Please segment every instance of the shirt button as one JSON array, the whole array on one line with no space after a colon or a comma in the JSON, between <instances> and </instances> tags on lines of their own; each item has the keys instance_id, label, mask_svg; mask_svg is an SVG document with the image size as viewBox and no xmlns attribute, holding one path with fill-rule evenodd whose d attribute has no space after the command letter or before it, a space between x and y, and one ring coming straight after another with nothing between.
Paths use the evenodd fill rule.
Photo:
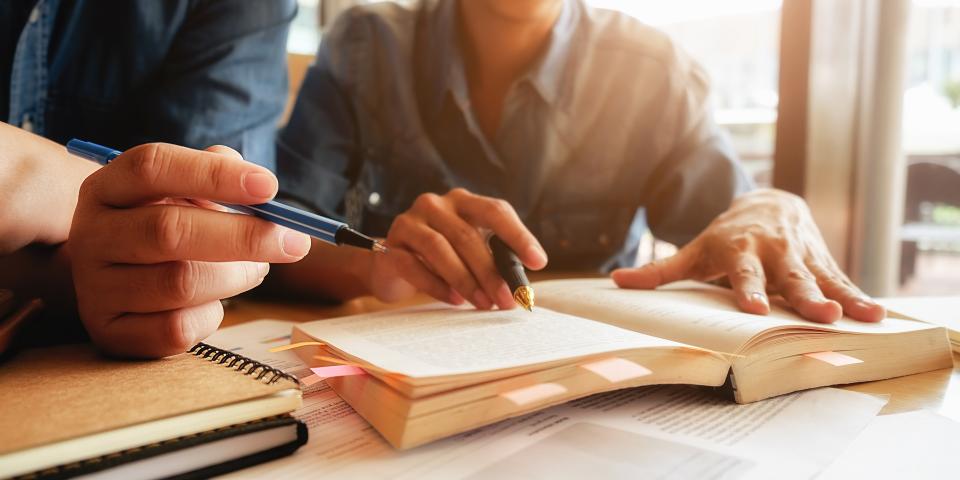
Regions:
<instances>
[{"instance_id":1,"label":"shirt button","mask_svg":"<svg viewBox=\"0 0 960 480\"><path fill-rule=\"evenodd\" d=\"M377 192L371 192L368 198L368 203L373 206L377 206L380 202L381 201L381 197L379 193Z\"/></svg>"},{"instance_id":2,"label":"shirt button","mask_svg":"<svg viewBox=\"0 0 960 480\"><path fill-rule=\"evenodd\" d=\"M606 247L609 243L609 238L607 234L600 234L598 238L598 243L602 246Z\"/></svg>"},{"instance_id":3,"label":"shirt button","mask_svg":"<svg viewBox=\"0 0 960 480\"><path fill-rule=\"evenodd\" d=\"M26 131L31 133L35 130L32 121L32 116L28 114L23 116L21 123L21 128Z\"/></svg>"},{"instance_id":4,"label":"shirt button","mask_svg":"<svg viewBox=\"0 0 960 480\"><path fill-rule=\"evenodd\" d=\"M31 25L35 23L39 20L40 16L40 5L37 5L31 10L28 21Z\"/></svg>"},{"instance_id":5,"label":"shirt button","mask_svg":"<svg viewBox=\"0 0 960 480\"><path fill-rule=\"evenodd\" d=\"M559 246L563 249L569 249L570 247L570 241L567 239L563 239L559 240Z\"/></svg>"}]
</instances>

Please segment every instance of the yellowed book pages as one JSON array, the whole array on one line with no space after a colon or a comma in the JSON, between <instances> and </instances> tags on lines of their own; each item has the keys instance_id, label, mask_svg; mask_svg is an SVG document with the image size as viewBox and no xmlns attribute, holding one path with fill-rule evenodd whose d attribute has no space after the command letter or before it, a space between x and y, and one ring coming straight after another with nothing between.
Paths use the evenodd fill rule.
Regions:
<instances>
[{"instance_id":1,"label":"yellowed book pages","mask_svg":"<svg viewBox=\"0 0 960 480\"><path fill-rule=\"evenodd\" d=\"M495 378L513 370L537 366L547 366L601 354L642 349L693 349L686 345L538 307L532 312L520 310L500 311L482 311L438 305L346 317L302 324L296 327L311 337L325 342L342 357L408 377L407 381L415 384L419 380L442 383L465 375L476 381L484 377Z\"/></svg>"},{"instance_id":2,"label":"yellowed book pages","mask_svg":"<svg viewBox=\"0 0 960 480\"><path fill-rule=\"evenodd\" d=\"M948 329L954 351L960 354L960 295L956 296L938 297L894 297L876 299L880 304L887 308L889 315L912 319L942 326Z\"/></svg>"},{"instance_id":3,"label":"yellowed book pages","mask_svg":"<svg viewBox=\"0 0 960 480\"><path fill-rule=\"evenodd\" d=\"M725 385L737 402L746 403L798 390L906 375L951 366L951 359L945 329L921 322L892 318L876 323L864 323L845 318L833 324L819 324L802 319L779 304L766 317L739 312L732 291L696 282L682 282L653 291L619 289L608 279L577 279L534 283L539 305L534 311L484 311L435 305L298 324L293 328L292 342L322 342L296 352L311 366L323 365L325 356L360 365L369 375L331 379L327 382L395 447L408 448L505 418L602 391L656 383L687 383L708 386ZM597 362L634 366L647 371L641 376L599 375L589 367Z\"/></svg>"},{"instance_id":4,"label":"yellowed book pages","mask_svg":"<svg viewBox=\"0 0 960 480\"><path fill-rule=\"evenodd\" d=\"M787 331L795 333L812 332L824 332L864 334L893 334L930 329L929 325L905 319L889 318L877 323L863 323L844 317L832 324L820 324L804 320L785 306L775 301L770 315L754 315L739 311L731 290L696 282L679 282L654 290L634 290L618 288L610 279L578 279L540 282L535 284L538 302L546 307L654 336L718 352L741 354L770 332Z\"/></svg>"}]
</instances>

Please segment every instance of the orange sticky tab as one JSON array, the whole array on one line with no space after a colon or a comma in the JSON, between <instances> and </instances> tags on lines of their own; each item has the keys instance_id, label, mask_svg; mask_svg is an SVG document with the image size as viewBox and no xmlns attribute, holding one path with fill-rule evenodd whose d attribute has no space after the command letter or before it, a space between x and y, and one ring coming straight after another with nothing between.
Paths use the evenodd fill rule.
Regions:
<instances>
[{"instance_id":1,"label":"orange sticky tab","mask_svg":"<svg viewBox=\"0 0 960 480\"><path fill-rule=\"evenodd\" d=\"M340 365L358 365L353 362L333 357L327 356L317 355L313 358L325 362ZM372 365L364 365L360 367L369 372L379 373L383 375L390 375L401 376L396 374Z\"/></svg>"},{"instance_id":2,"label":"orange sticky tab","mask_svg":"<svg viewBox=\"0 0 960 480\"><path fill-rule=\"evenodd\" d=\"M274 353L306 346L324 346L325 344L320 342L310 341L305 342L301 342L285 345L275 347L268 349L269 352Z\"/></svg>"},{"instance_id":3,"label":"orange sticky tab","mask_svg":"<svg viewBox=\"0 0 960 480\"><path fill-rule=\"evenodd\" d=\"M564 386L552 383L542 383L514 390L500 394L503 397L515 404L521 406L566 393L568 391Z\"/></svg>"},{"instance_id":4,"label":"orange sticky tab","mask_svg":"<svg viewBox=\"0 0 960 480\"><path fill-rule=\"evenodd\" d=\"M300 382L307 386L310 386L319 382L323 381L323 378L315 374L305 377L301 379L300 378Z\"/></svg>"},{"instance_id":5,"label":"orange sticky tab","mask_svg":"<svg viewBox=\"0 0 960 480\"><path fill-rule=\"evenodd\" d=\"M610 358L581 365L581 367L604 378L610 382L614 383L637 378L652 374L653 372L645 367L627 359L619 358Z\"/></svg>"},{"instance_id":6,"label":"orange sticky tab","mask_svg":"<svg viewBox=\"0 0 960 480\"><path fill-rule=\"evenodd\" d=\"M804 356L827 363L834 366L842 366L854 364L863 363L863 361L854 357L833 351L826 351L822 352L817 352L804 354Z\"/></svg>"},{"instance_id":7,"label":"orange sticky tab","mask_svg":"<svg viewBox=\"0 0 960 480\"><path fill-rule=\"evenodd\" d=\"M314 374L322 378L328 378L345 376L360 375L366 374L366 371L359 367L351 365L335 365L337 366L318 367L310 369Z\"/></svg>"}]
</instances>

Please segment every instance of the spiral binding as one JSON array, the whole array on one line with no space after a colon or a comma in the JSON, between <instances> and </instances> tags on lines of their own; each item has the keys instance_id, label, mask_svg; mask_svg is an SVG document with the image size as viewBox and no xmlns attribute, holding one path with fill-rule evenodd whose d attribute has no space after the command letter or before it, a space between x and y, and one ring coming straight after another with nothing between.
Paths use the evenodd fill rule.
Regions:
<instances>
[{"instance_id":1,"label":"spiral binding","mask_svg":"<svg viewBox=\"0 0 960 480\"><path fill-rule=\"evenodd\" d=\"M275 383L281 379L287 379L299 384L299 382L297 378L267 365L244 356L203 343L198 343L187 352L199 357L232 368L241 373L248 376L256 374L255 380L264 381L267 385Z\"/></svg>"}]
</instances>

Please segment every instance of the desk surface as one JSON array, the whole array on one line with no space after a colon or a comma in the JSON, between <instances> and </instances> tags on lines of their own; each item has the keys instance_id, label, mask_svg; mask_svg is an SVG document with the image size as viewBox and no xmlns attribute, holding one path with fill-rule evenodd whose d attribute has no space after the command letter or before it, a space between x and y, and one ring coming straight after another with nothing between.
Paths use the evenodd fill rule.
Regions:
<instances>
[{"instance_id":1,"label":"desk surface","mask_svg":"<svg viewBox=\"0 0 960 480\"><path fill-rule=\"evenodd\" d=\"M849 385L842 388L865 393L890 395L890 400L880 414L899 413L923 409L930 410L960 421L960 355L954 354L955 367L909 376L880 381ZM222 326L231 326L259 319L274 319L300 322L377 311L409 304L423 303L424 298L416 299L405 304L388 306L371 298L359 298L340 305L328 306L266 303L245 299L233 299L225 310L225 316Z\"/></svg>"}]
</instances>

